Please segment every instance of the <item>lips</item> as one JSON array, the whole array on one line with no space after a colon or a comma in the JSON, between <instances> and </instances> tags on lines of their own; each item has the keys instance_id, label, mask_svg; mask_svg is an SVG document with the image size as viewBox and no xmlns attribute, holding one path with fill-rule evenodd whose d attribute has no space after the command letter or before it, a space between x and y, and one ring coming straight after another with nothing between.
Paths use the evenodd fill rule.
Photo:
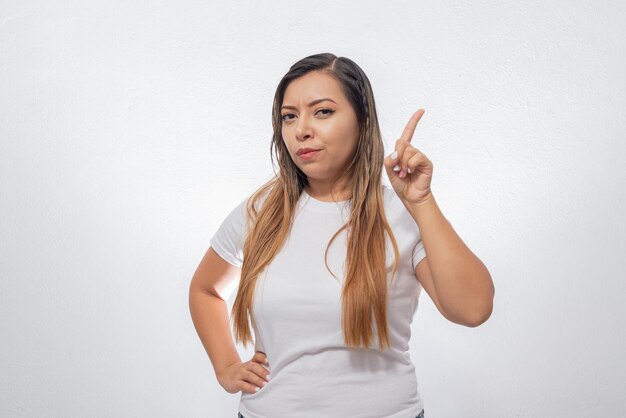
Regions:
<instances>
[{"instance_id":1,"label":"lips","mask_svg":"<svg viewBox=\"0 0 626 418\"><path fill-rule=\"evenodd\" d=\"M315 149L306 147L304 148L300 148L297 152L296 154L299 155L305 154L314 151L319 151L319 149Z\"/></svg>"},{"instance_id":2,"label":"lips","mask_svg":"<svg viewBox=\"0 0 626 418\"><path fill-rule=\"evenodd\" d=\"M319 154L320 150L311 150L313 151L305 152L304 152L298 155L298 159L299 158L302 160L311 160L313 159Z\"/></svg>"}]
</instances>

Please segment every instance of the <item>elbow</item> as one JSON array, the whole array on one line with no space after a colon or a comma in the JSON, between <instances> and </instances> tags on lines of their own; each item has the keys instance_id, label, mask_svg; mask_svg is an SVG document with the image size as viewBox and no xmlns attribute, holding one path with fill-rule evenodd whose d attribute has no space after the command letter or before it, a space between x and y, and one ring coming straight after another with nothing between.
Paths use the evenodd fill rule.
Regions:
<instances>
[{"instance_id":1,"label":"elbow","mask_svg":"<svg viewBox=\"0 0 626 418\"><path fill-rule=\"evenodd\" d=\"M486 322L490 317L493 311L493 303L495 295L495 288L493 282L490 277L489 282L490 285L486 295L482 299L480 303L476 305L471 314L467 316L471 319L467 322L466 326L474 328L479 326Z\"/></svg>"},{"instance_id":2,"label":"elbow","mask_svg":"<svg viewBox=\"0 0 626 418\"><path fill-rule=\"evenodd\" d=\"M468 327L473 328L477 327L481 325L487 321L491 315L492 309L490 304L489 309L484 308L479 311L477 310L470 313L466 313L463 315L456 315L456 316L448 314L444 315L448 320L454 323Z\"/></svg>"},{"instance_id":3,"label":"elbow","mask_svg":"<svg viewBox=\"0 0 626 418\"><path fill-rule=\"evenodd\" d=\"M466 303L449 306L442 303L442 308L446 307L444 316L452 322L465 326L473 328L480 326L490 318L493 310L493 304L495 293L495 288L490 280L490 285L488 290L483 291L478 294L471 297L467 297L463 298Z\"/></svg>"},{"instance_id":4,"label":"elbow","mask_svg":"<svg viewBox=\"0 0 626 418\"><path fill-rule=\"evenodd\" d=\"M464 325L471 328L475 328L481 325L486 322L489 318L490 317L490 313L479 317L471 321L466 322Z\"/></svg>"},{"instance_id":5,"label":"elbow","mask_svg":"<svg viewBox=\"0 0 626 418\"><path fill-rule=\"evenodd\" d=\"M475 310L472 315L469 315L467 319L463 325L473 328L477 327L481 325L487 321L490 317L492 313L493 309L493 300L491 300L486 303L482 304L480 308Z\"/></svg>"}]
</instances>

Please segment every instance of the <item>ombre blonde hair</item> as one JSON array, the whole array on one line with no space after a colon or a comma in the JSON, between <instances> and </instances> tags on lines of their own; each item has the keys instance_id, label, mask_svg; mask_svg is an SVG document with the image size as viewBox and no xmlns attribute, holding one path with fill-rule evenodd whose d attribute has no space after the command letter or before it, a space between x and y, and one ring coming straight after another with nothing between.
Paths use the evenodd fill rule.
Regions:
<instances>
[{"instance_id":1,"label":"ombre blonde hair","mask_svg":"<svg viewBox=\"0 0 626 418\"><path fill-rule=\"evenodd\" d=\"M359 348L362 344L367 350L375 334L371 326L375 323L380 350L390 346L386 313L388 288L387 281L385 231L389 234L395 255L391 278L395 275L399 254L396 240L385 216L382 183L384 148L377 117L374 98L370 82L359 66L348 58L325 53L306 57L293 65L279 83L275 94L272 113L273 133L270 154L274 166L274 154L277 158L279 171L273 178L256 190L249 200L246 208L249 231L243 246L243 261L239 286L232 311L235 339L246 347L252 340L248 318L252 318L254 291L258 276L271 262L284 244L291 229L295 209L308 177L293 163L282 137L282 120L280 111L286 89L290 82L312 71L319 71L330 75L337 80L356 113L359 126L359 137L355 155L346 169L334 182L345 176L352 179L351 211L348 221L330 239L328 247L341 231L347 228L347 243L346 274L342 291L342 328L346 346ZM332 275L327 262L328 246L324 256L326 267ZM264 202L258 210L256 204L264 196Z\"/></svg>"}]
</instances>

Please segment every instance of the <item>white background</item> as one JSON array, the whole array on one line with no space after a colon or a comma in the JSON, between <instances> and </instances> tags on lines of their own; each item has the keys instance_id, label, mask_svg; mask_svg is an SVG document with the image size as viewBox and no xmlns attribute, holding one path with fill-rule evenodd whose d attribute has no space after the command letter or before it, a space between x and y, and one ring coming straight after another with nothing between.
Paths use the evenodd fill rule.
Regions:
<instances>
[{"instance_id":1,"label":"white background","mask_svg":"<svg viewBox=\"0 0 626 418\"><path fill-rule=\"evenodd\" d=\"M497 290L492 318L476 329L447 322L424 292L413 325L411 352L428 418L485 417L623 417L626 268L626 169L626 52L626 5L616 1L389 2L353 1L278 2L124 1L1 1L0 17L0 415L8 417L236 417L239 394L227 394L218 383L191 320L188 305L188 284L214 233L228 212L272 175L270 156L272 99L278 82L296 60L323 51L351 58L361 66L371 81L388 154L414 110L425 108L412 142L434 162L433 192L443 212L464 241L490 270ZM242 360L248 360L254 351L240 348Z\"/></svg>"}]
</instances>

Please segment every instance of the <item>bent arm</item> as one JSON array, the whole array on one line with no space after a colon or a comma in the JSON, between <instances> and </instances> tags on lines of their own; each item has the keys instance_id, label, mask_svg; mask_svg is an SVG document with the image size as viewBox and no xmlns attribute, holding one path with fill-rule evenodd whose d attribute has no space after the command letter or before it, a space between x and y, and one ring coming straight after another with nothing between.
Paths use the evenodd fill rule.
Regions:
<instances>
[{"instance_id":1,"label":"bent arm","mask_svg":"<svg viewBox=\"0 0 626 418\"><path fill-rule=\"evenodd\" d=\"M226 262L210 248L197 269L191 282L189 292L189 306L194 326L208 355L213 366L216 377L227 367L241 360L235 346L230 327L228 307L226 303L215 289L218 283L222 284L234 280L234 275L238 273L238 269Z\"/></svg>"},{"instance_id":2,"label":"bent arm","mask_svg":"<svg viewBox=\"0 0 626 418\"><path fill-rule=\"evenodd\" d=\"M421 283L432 281L431 286L425 287L433 290L429 293L436 293L436 298L442 311L448 319L454 322L474 327L484 323L491 315L495 290L489 271L482 262L465 244L457 234L450 223L446 220L433 197L419 205L406 206L418 225L428 260L421 269L422 275L416 267L416 274Z\"/></svg>"}]
</instances>

